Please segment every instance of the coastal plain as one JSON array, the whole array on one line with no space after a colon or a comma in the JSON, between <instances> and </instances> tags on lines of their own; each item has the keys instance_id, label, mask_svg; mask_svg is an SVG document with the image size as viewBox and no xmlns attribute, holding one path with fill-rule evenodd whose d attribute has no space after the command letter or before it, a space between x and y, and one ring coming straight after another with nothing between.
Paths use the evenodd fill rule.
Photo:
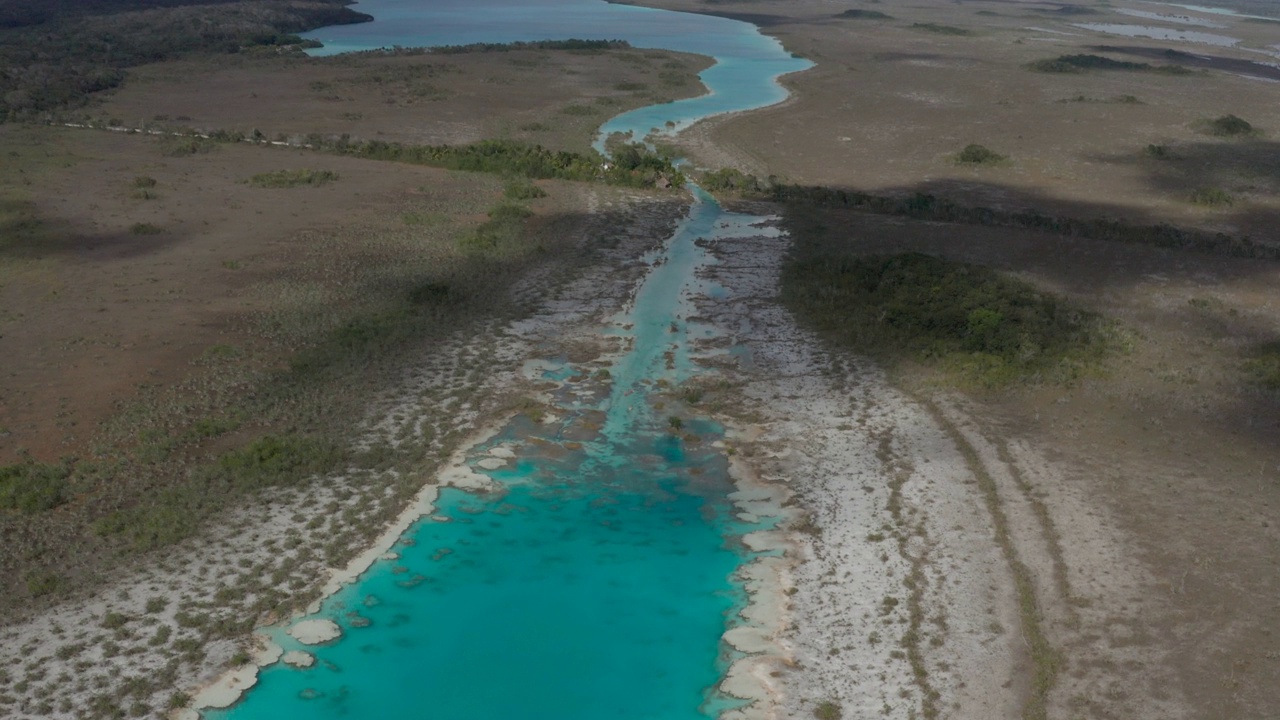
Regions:
<instances>
[{"instance_id":1,"label":"coastal plain","mask_svg":"<svg viewBox=\"0 0 1280 720\"><path fill-rule=\"evenodd\" d=\"M315 662L305 651L275 652L253 630L295 617L382 557L443 484L483 489L463 454L513 414L546 421L555 392L593 393L616 345L598 331L626 308L689 204L681 192L495 176L335 155L297 147L313 134L431 145L508 138L584 152L602 120L636 106L698 94L706 58L652 50L528 51L335 58L188 58L144 66L63 125L93 118L123 130L1 124L0 340L8 358L0 386L0 462L100 463L49 510L2 511L0 713L25 718L190 715L192 706L225 707L256 679L258 664ZM1264 372L1279 335L1280 269L1275 260L825 204L727 191L726 205L768 219L757 231L710 241L694 320L716 331L693 345L704 374L693 387L651 389L674 417L710 417L725 427L743 513L785 517L779 531L753 538L778 556L747 566L753 622L725 636L747 659L733 665L722 689L753 701L726 718L1267 718L1280 709L1280 398ZM1275 46L1280 25L1151 3L875 2L650 0L643 4L752 21L816 67L782 79L792 97L772 108L708 119L663 142L702 168L895 199L927 194L966 206L1144 226L1157 224L1277 245ZM1104 358L1067 380L1046 375L998 385L966 382L923 355L892 356L824 334L785 298L787 264L817 257L843 263L907 251L995 270L1107 321L1113 343ZM179 537L165 523L112 529L103 519L161 496L262 438L322 438L301 451L337 459L330 468L304 465L284 484L256 480L200 509L201 522ZM1081 22L1193 28L1240 38L1234 48L1102 34ZM479 263L461 244L515 198L525 210L503 250ZM1073 54L1188 68L1186 73L1127 69L1033 70L1034 63ZM180 126L254 134L286 144L207 143L165 134ZM527 374L528 360L564 362L592 381L550 382ZM263 187L253 179L301 169L331 173L287 188ZM1248 132L1215 136L1212 121L1228 114L1248 121ZM970 143L1002 156L989 164L956 162ZM323 643L333 628L309 624L298 633ZM353 449L325 444L345 433Z\"/></svg>"}]
</instances>

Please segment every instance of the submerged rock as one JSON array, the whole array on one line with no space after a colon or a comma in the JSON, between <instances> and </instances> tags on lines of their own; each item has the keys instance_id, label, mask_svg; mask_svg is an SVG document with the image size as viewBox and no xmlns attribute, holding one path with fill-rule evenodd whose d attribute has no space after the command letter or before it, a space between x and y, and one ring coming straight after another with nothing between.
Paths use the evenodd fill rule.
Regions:
<instances>
[{"instance_id":1,"label":"submerged rock","mask_svg":"<svg viewBox=\"0 0 1280 720\"><path fill-rule=\"evenodd\" d=\"M342 632L339 626L331 620L325 619L311 619L299 622L289 629L288 634L302 644L315 645L329 642L341 637Z\"/></svg>"},{"instance_id":2,"label":"submerged rock","mask_svg":"<svg viewBox=\"0 0 1280 720\"><path fill-rule=\"evenodd\" d=\"M298 650L295 650L284 653L282 660L286 665L297 668L304 669L312 667L316 662L314 656L307 652Z\"/></svg>"}]
</instances>

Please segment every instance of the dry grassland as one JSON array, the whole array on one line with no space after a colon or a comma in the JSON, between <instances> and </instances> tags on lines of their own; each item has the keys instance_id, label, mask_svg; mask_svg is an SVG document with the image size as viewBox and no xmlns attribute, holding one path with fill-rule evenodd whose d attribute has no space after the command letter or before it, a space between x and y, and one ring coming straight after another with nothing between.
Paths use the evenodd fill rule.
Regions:
<instances>
[{"instance_id":1,"label":"dry grassland","mask_svg":"<svg viewBox=\"0 0 1280 720\"><path fill-rule=\"evenodd\" d=\"M602 224L601 203L619 192L575 183L523 180L335 156L306 150L77 129L4 125L0 135L0 342L5 360L0 386L0 465L29 466L30 477L0 515L6 543L0 598L8 606L98 582L129 552L169 545L238 505L255 484L295 483L303 475L336 467L399 468L381 481L365 521L398 510L420 473L449 448L481 403L478 393L491 358L472 359L443 385L434 410L414 419L411 433L425 436L412 452L395 450L399 436L352 448L352 418L361 418L374 398L445 341L515 315L593 257L582 228ZM653 100L652 93L696 94L701 60L647 51L519 51L427 57L366 57L336 60L266 59L265 66L197 60L150 66L102 105L102 114L199 127L286 134L337 133L410 142L459 142L502 135L584 150L604 116ZM332 543L332 563L365 541L358 530ZM433 96L418 92L433 74L443 75ZM283 457L283 475L258 474ZM527 287L521 296L511 292L522 277Z\"/></svg>"},{"instance_id":2,"label":"dry grassland","mask_svg":"<svg viewBox=\"0 0 1280 720\"><path fill-rule=\"evenodd\" d=\"M705 90L695 76L710 62L707 57L637 49L601 51L530 50L399 56L363 55L303 59L295 58L260 59L224 58L165 63L132 69L127 86L106 99L92 114L136 127L149 123L252 133L256 129L273 139L301 138L311 133L415 144L464 144L486 139L508 138L584 153L604 119L633 108L701 94Z\"/></svg>"},{"instance_id":3,"label":"dry grassland","mask_svg":"<svg viewBox=\"0 0 1280 720\"><path fill-rule=\"evenodd\" d=\"M673 1L648 4L683 9L747 12L792 51L816 61L816 68L783 80L795 97L781 106L705 122L687 134L686 148L711 167L732 165L761 176L774 174L790 182L848 187L879 194L927 192L972 204L1012 209L1028 207L1086 217L1103 216L1203 227L1266 239L1280 216L1277 137L1280 127L1273 68L1257 64L1275 61L1261 50L1280 41L1280 25L1216 17L1229 29L1184 28L1244 39L1241 49L1113 36L1074 27L1073 22L1177 26L1119 14L1119 8L1172 13L1181 11L1138 2L1104 7L1078 3L1089 14L1064 14L1059 3L984 2L899 4L760 1L741 5ZM1043 73L1027 69L1028 63L1073 54L1091 54L1158 66L1184 63L1194 71L1185 75L1099 69L1076 73ZM1253 72L1271 79L1244 76L1235 70L1207 70L1161 53L1167 48L1209 57L1253 61ZM1245 119L1261 132L1249 137L1219 138L1205 133L1201 121L1231 114ZM954 155L973 142L1008 157L1005 163L967 167L954 163ZM1192 201L1198 191L1217 188L1231 197L1231 204L1207 205ZM892 19L839 18L849 8L883 11ZM1154 56L1098 50L1098 46L1154 50ZM964 29L961 35L930 32L917 24ZM1149 145L1165 146L1167 154L1158 157L1146 152Z\"/></svg>"}]
</instances>

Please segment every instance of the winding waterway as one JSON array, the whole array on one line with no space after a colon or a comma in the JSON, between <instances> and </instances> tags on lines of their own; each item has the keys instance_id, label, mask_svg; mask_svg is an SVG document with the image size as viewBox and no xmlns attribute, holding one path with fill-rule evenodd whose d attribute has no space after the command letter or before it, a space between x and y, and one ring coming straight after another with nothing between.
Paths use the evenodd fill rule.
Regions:
<instances>
[{"instance_id":1,"label":"winding waterway","mask_svg":"<svg viewBox=\"0 0 1280 720\"><path fill-rule=\"evenodd\" d=\"M694 186L694 204L677 231L654 256L629 308L598 332L624 341L605 372L560 360L530 364L531 373L558 384L551 394L552 423L521 416L469 453L467 465L495 480L497 492L442 491L433 512L406 531L391 555L325 601L318 615L342 626L341 640L305 649L280 629L272 638L286 650L307 650L318 662L305 670L278 663L264 669L256 686L230 710L205 713L211 719L422 717L458 720L706 719L744 703L719 690L729 666L740 654L721 639L725 632L742 623L740 612L748 601L740 572L755 556L742 542L746 533L770 527L774 520L745 514L730 500L734 489L719 442L721 427L693 417L677 428L657 405L663 387L676 387L703 372L692 356L691 341L713 331L688 320L701 288L697 270L715 260L704 247L718 238L760 234L760 217L730 213ZM484 0L479 5L384 0L359 4L376 22L315 31L330 53L374 47L570 38L622 38L636 45L710 54L719 62L702 76L712 93L706 98L635 111L611 120L603 129L643 134L670 120L677 129L708 115L769 105L786 97L776 77L807 67L745 22L579 0Z\"/></svg>"}]
</instances>

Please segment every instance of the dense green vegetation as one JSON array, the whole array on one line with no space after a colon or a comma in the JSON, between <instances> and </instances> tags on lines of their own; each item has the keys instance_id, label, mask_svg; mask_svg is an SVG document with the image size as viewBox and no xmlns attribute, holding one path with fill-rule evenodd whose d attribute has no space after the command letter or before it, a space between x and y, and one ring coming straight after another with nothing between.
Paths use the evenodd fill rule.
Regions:
<instances>
[{"instance_id":1,"label":"dense green vegetation","mask_svg":"<svg viewBox=\"0 0 1280 720\"><path fill-rule=\"evenodd\" d=\"M121 85L129 67L195 53L298 52L309 44L292 34L321 26L366 21L370 16L350 10L344 0L314 0L304 3L281 0L242 0L238 2L211 0L98 0L89 3L70 0L0 0L0 121L33 118L44 112L81 104L93 93Z\"/></svg>"},{"instance_id":2,"label":"dense green vegetation","mask_svg":"<svg viewBox=\"0 0 1280 720\"><path fill-rule=\"evenodd\" d=\"M599 155L552 150L514 140L488 140L466 145L421 146L379 141L359 141L344 137L335 139L314 135L308 138L308 145L319 150L369 159L402 162L459 170L522 176L527 178L602 181L610 184L637 187L652 187L659 178L665 178L673 185L682 185L685 179L668 158L655 154L638 143L623 145L615 149L610 163Z\"/></svg>"},{"instance_id":3,"label":"dense green vegetation","mask_svg":"<svg viewBox=\"0 0 1280 720\"><path fill-rule=\"evenodd\" d=\"M298 169L285 169L277 171L256 174L249 179L249 184L255 187L266 188L290 188L302 186L319 186L338 179L338 173L326 170Z\"/></svg>"},{"instance_id":4,"label":"dense green vegetation","mask_svg":"<svg viewBox=\"0 0 1280 720\"><path fill-rule=\"evenodd\" d=\"M1070 236L1181 249L1255 259L1280 260L1280 248L1267 244L1255 243L1248 237L1183 229L1168 224L1136 225L1105 218L1084 219L1050 215L1034 210L1010 211L978 206L966 206L934 195L918 193L903 197L889 197L823 187L790 185L775 185L760 195L776 201L823 207L840 207L878 214L937 221L1000 227L1014 227Z\"/></svg>"},{"instance_id":5,"label":"dense green vegetation","mask_svg":"<svg viewBox=\"0 0 1280 720\"><path fill-rule=\"evenodd\" d=\"M1056 58L1035 61L1027 65L1028 69L1039 72L1052 73L1081 73L1091 70L1109 70L1147 72L1180 75L1190 74L1194 71L1179 65L1153 65L1146 63L1116 60L1102 56L1090 54L1075 54L1073 55L1063 55Z\"/></svg>"},{"instance_id":6,"label":"dense green vegetation","mask_svg":"<svg viewBox=\"0 0 1280 720\"><path fill-rule=\"evenodd\" d=\"M698 181L701 187L709 192L716 193L730 192L741 194L754 194L766 191L771 183L767 181L763 182L755 176L730 168L706 172L701 175Z\"/></svg>"},{"instance_id":7,"label":"dense green vegetation","mask_svg":"<svg viewBox=\"0 0 1280 720\"><path fill-rule=\"evenodd\" d=\"M631 45L625 40L602 40L569 39L565 40L521 41L505 43L478 43L463 45L441 46L430 48L430 53L443 54L456 54L476 52L505 52L523 50L557 50L580 51L596 51L630 49Z\"/></svg>"},{"instance_id":8,"label":"dense green vegetation","mask_svg":"<svg viewBox=\"0 0 1280 720\"><path fill-rule=\"evenodd\" d=\"M889 360L912 359L942 368L963 383L991 388L1026 379L1061 381L1076 379L1096 362L1108 345L1101 320L1028 285L984 267L963 264L917 253L864 257L801 250L794 253L782 276L783 301L807 324L835 342L862 353Z\"/></svg>"},{"instance_id":9,"label":"dense green vegetation","mask_svg":"<svg viewBox=\"0 0 1280 720\"><path fill-rule=\"evenodd\" d=\"M332 441L304 435L290 434L281 436L267 435L252 441L243 447L224 453L215 460L194 470L189 480L162 491L144 504L111 513L95 522L94 530L103 535L125 535L139 550L167 545L188 536L205 516L220 509L234 496L266 488L298 483L313 475L333 469L347 455Z\"/></svg>"}]
</instances>

